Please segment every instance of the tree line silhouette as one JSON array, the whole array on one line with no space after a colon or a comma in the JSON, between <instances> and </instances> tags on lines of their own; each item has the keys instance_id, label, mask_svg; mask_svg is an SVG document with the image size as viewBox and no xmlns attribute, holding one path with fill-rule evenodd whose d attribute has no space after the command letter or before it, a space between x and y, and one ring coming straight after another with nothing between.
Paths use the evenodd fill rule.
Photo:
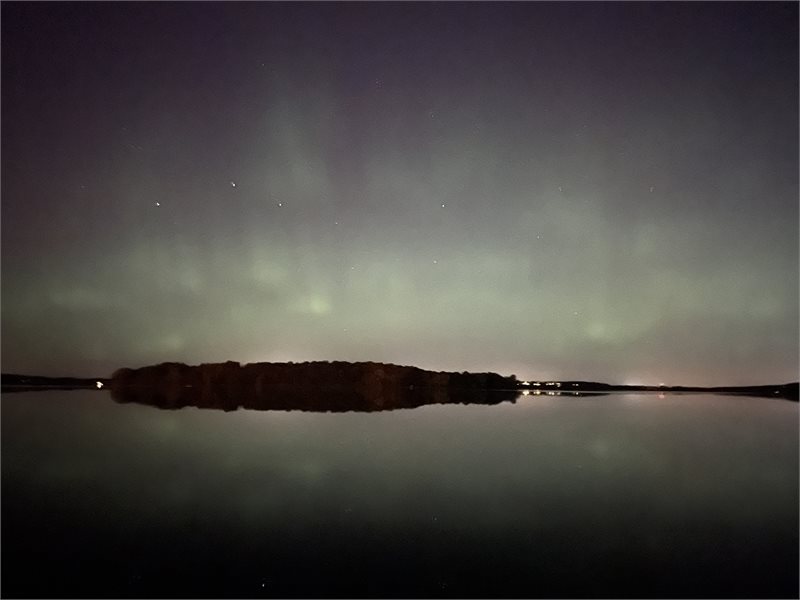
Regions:
<instances>
[{"instance_id":1,"label":"tree line silhouette","mask_svg":"<svg viewBox=\"0 0 800 600\"><path fill-rule=\"evenodd\" d=\"M519 394L516 376L505 377L495 373L435 372L414 367L372 362L355 362L253 363L241 365L237 362L230 361L223 363L208 363L195 366L172 362L135 369L124 368L116 371L111 380L112 397L119 402L134 402L175 409L187 406L235 410L241 407L260 410L370 411L411 408L428 404L469 403L494 404L505 401L514 401Z\"/></svg>"}]
</instances>

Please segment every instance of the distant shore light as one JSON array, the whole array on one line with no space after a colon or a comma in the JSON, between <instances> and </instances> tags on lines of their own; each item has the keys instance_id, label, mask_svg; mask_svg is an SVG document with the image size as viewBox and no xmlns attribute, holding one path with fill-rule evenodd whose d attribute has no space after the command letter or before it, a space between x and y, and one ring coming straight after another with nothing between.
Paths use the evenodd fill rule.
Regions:
<instances>
[{"instance_id":1,"label":"distant shore light","mask_svg":"<svg viewBox=\"0 0 800 600\"><path fill-rule=\"evenodd\" d=\"M96 384L97 389L99 389L103 387L103 383L101 381L97 381Z\"/></svg>"}]
</instances>

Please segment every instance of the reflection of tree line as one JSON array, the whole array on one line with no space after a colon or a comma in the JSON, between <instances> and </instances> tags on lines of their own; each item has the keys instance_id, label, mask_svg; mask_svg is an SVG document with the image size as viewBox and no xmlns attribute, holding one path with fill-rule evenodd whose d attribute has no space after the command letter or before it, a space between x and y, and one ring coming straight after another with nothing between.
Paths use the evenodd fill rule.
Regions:
<instances>
[{"instance_id":1,"label":"reflection of tree line","mask_svg":"<svg viewBox=\"0 0 800 600\"><path fill-rule=\"evenodd\" d=\"M167 363L135 369L120 369L114 373L111 383L112 398L120 402L134 402L172 409L188 406L226 410L241 408L261 410L350 411L374 411L416 407L431 404L463 403L496 404L507 401L515 401L519 394L515 376L504 377L494 373L455 373L426 371L418 368L377 363L321 362L299 363L255 363L242 366L235 362L190 366L180 363Z\"/></svg>"}]
</instances>

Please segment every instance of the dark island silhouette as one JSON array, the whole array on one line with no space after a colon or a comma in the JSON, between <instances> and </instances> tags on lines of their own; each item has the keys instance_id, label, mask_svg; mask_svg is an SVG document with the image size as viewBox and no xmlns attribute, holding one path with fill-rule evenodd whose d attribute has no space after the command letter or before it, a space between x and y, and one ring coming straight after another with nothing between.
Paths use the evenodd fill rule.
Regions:
<instances>
[{"instance_id":1,"label":"dark island silhouette","mask_svg":"<svg viewBox=\"0 0 800 600\"><path fill-rule=\"evenodd\" d=\"M322 361L298 363L252 363L243 365L229 360L224 363L207 363L194 366L172 362L132 369L120 368L109 378L55 378L9 374L2 374L2 392L50 389L110 389L112 398L121 403L133 402L168 409L177 409L188 406L229 411L241 408L257 410L350 411L373 411L413 408L430 404L494 404L516 401L521 395L578 396L599 396L619 392L698 393L732 394L798 400L798 382L775 385L711 387L666 386L627 386L585 381L518 381L515 375L503 376L496 373L436 372L409 366L371 362Z\"/></svg>"},{"instance_id":2,"label":"dark island silhouette","mask_svg":"<svg viewBox=\"0 0 800 600\"><path fill-rule=\"evenodd\" d=\"M118 369L110 380L111 397L120 402L135 402L170 409L192 406L230 411L240 408L259 410L294 410L339 412L350 411L375 411L417 407L430 404L494 404L514 400L519 396L518 383L514 376L506 377L493 373L476 373L434 372L408 366L367 362L254 363L243 365L230 361L225 363L205 364L190 366L180 363L167 363L135 369Z\"/></svg>"}]
</instances>

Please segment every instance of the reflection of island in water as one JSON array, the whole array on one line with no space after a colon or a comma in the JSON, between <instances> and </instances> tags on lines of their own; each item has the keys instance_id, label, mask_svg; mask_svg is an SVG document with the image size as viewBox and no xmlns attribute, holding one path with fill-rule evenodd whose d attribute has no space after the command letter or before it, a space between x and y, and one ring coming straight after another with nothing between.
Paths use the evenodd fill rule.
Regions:
<instances>
[{"instance_id":1,"label":"reflection of island in water","mask_svg":"<svg viewBox=\"0 0 800 600\"><path fill-rule=\"evenodd\" d=\"M111 395L116 401L142 403L165 409L176 409L188 406L232 411L241 408L258 410L349 411L375 411L417 407L430 404L496 404L508 401L514 402L520 394L516 378L490 373L433 372L413 367L365 362L252 363L243 366L235 362L193 366L177 363L167 363L135 369L121 369L115 372L111 381Z\"/></svg>"}]
</instances>

